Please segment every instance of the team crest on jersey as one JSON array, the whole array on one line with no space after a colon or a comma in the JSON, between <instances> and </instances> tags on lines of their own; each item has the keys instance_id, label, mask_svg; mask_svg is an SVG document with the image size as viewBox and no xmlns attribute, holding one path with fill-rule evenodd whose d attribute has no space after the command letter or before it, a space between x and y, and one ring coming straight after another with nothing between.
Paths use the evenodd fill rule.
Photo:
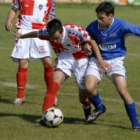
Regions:
<instances>
[{"instance_id":1,"label":"team crest on jersey","mask_svg":"<svg viewBox=\"0 0 140 140\"><path fill-rule=\"evenodd\" d=\"M102 38L101 39L102 42L106 42L106 38L104 37Z\"/></svg>"},{"instance_id":2,"label":"team crest on jersey","mask_svg":"<svg viewBox=\"0 0 140 140\"><path fill-rule=\"evenodd\" d=\"M43 5L39 5L39 9L42 10L43 9Z\"/></svg>"},{"instance_id":3,"label":"team crest on jersey","mask_svg":"<svg viewBox=\"0 0 140 140\"><path fill-rule=\"evenodd\" d=\"M111 37L116 37L118 35L116 33L112 33L108 36Z\"/></svg>"}]
</instances>

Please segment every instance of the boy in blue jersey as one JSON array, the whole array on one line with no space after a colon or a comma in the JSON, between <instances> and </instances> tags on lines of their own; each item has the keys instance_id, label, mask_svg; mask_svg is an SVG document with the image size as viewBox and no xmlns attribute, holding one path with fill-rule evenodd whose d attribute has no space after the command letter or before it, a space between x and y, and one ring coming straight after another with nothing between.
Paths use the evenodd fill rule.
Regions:
<instances>
[{"instance_id":1,"label":"boy in blue jersey","mask_svg":"<svg viewBox=\"0 0 140 140\"><path fill-rule=\"evenodd\" d=\"M105 75L113 82L113 83L124 102L125 108L132 124L132 128L135 132L140 130L140 125L138 120L138 116L136 110L135 104L132 97L131 96L128 91L126 81L126 73L125 68L123 64L123 61L126 54L125 39L126 35L130 34L133 35L140 36L140 27L134 25L120 19L116 18L114 18L114 7L111 3L107 2L102 2L96 9L97 17L99 19L92 22L88 25L86 30L88 31L91 36L95 39L99 47L103 59L111 65L111 68L104 71L101 71L101 70L94 54L92 56L90 59L85 80L85 86L91 99L91 102L93 100L99 99L98 96L99 96L96 91L97 86L101 80L104 74ZM99 115L105 112L103 104L102 104L98 110L96 108L88 117L87 122L91 122L97 119L98 115ZM95 93L94 95L92 94Z\"/></svg>"}]
</instances>

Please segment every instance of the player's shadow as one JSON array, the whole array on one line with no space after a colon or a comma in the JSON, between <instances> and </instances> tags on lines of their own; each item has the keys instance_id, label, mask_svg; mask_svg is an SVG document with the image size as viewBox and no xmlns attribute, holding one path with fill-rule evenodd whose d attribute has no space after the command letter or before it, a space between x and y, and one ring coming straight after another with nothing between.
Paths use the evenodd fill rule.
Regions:
<instances>
[{"instance_id":1,"label":"player's shadow","mask_svg":"<svg viewBox=\"0 0 140 140\"><path fill-rule=\"evenodd\" d=\"M65 117L64 116L64 120L63 123L72 124L83 124L85 121L85 119L79 118Z\"/></svg>"},{"instance_id":2,"label":"player's shadow","mask_svg":"<svg viewBox=\"0 0 140 140\"><path fill-rule=\"evenodd\" d=\"M86 126L91 125L95 126L98 125L102 126L115 127L113 128L117 127L115 128L125 129L126 131L126 129L130 130L132 128L124 127L122 125L113 124L115 123L114 121L112 126L111 124L110 126L110 122L106 123L108 122L104 123L106 124L102 123L104 120L100 120L100 122L98 119L98 122L88 123L86 123L84 117L83 119L81 118L75 118L65 117L63 123L72 124L79 124L88 125Z\"/></svg>"},{"instance_id":3,"label":"player's shadow","mask_svg":"<svg viewBox=\"0 0 140 140\"><path fill-rule=\"evenodd\" d=\"M2 99L0 96L0 102L2 103L9 104L13 104L13 100L7 99ZM31 104L39 104L39 105L41 104L36 102L30 101L25 101L26 103Z\"/></svg>"},{"instance_id":4,"label":"player's shadow","mask_svg":"<svg viewBox=\"0 0 140 140\"><path fill-rule=\"evenodd\" d=\"M2 99L0 96L0 102L8 104L12 104L14 102L12 100L6 99Z\"/></svg>"},{"instance_id":5,"label":"player's shadow","mask_svg":"<svg viewBox=\"0 0 140 140\"><path fill-rule=\"evenodd\" d=\"M25 114L21 114L7 113L0 113L0 118L3 117L19 117L26 121L34 124L38 122L41 117L42 116L36 115L31 115Z\"/></svg>"},{"instance_id":6,"label":"player's shadow","mask_svg":"<svg viewBox=\"0 0 140 140\"><path fill-rule=\"evenodd\" d=\"M126 129L130 130L132 128L128 128L121 126L123 125L117 125L113 123L113 125L109 125L109 121L108 123L106 122L105 124L101 122L104 120L102 120L98 121L98 123L96 122L88 124L85 122L85 119L79 118L65 117L63 123L70 124L81 124L85 125L89 126L87 125L92 125L96 127L96 125L105 126L111 127L116 128L114 127L121 129L125 129L126 131ZM28 122L33 123L31 124L36 124L38 123L40 118L42 117L38 115L19 114L9 113L0 113L0 118L3 117L19 117Z\"/></svg>"}]
</instances>

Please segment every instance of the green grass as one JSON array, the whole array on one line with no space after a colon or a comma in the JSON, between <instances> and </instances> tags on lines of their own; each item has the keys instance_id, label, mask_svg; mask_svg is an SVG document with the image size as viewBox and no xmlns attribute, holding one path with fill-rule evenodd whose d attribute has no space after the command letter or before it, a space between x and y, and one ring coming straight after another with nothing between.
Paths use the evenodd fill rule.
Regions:
<instances>
[{"instance_id":1,"label":"green grass","mask_svg":"<svg viewBox=\"0 0 140 140\"><path fill-rule=\"evenodd\" d=\"M10 140L8 139L16 140L68 140L138 140L140 137L140 132L133 132L131 129L131 125L125 110L123 103L111 82L105 78L103 80L98 89L103 100L107 108L107 112L100 117L93 124L89 125L85 124L83 111L80 104L78 100L77 88L73 78L71 78L63 84L58 94L58 99L59 107L62 111L65 117L64 122L60 127L54 129L39 127L35 125L41 116L41 111L44 95L46 90L45 85L43 78L43 70L42 65L40 61L31 62L28 73L28 84L26 90L26 103L22 106L13 106L12 104L13 100L16 96L16 80L15 78L18 65L12 62L10 58L10 55L13 48L14 42L12 34L5 31L4 26L6 20L6 16L11 6L2 4L0 6L0 74L0 140ZM126 42L128 53L125 60L125 64L127 71L128 79L128 89L136 102L138 114L140 119L140 61L140 39L136 37L129 37ZM97 18L94 12L96 5L86 4L79 5L75 4L56 4L56 17L62 20L63 23L74 23L83 27L85 27L93 20ZM131 6L116 6L116 17L120 17L124 19L137 25L140 25L140 8Z\"/></svg>"}]
</instances>

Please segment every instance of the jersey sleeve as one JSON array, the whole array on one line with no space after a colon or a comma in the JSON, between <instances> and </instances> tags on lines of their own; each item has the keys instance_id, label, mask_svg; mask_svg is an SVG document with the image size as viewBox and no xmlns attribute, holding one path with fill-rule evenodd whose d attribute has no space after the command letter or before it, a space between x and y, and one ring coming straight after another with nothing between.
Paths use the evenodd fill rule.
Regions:
<instances>
[{"instance_id":1,"label":"jersey sleeve","mask_svg":"<svg viewBox=\"0 0 140 140\"><path fill-rule=\"evenodd\" d=\"M55 18L55 0L52 0L52 7L50 11L49 18L53 18L51 19Z\"/></svg>"},{"instance_id":2,"label":"jersey sleeve","mask_svg":"<svg viewBox=\"0 0 140 140\"><path fill-rule=\"evenodd\" d=\"M37 34L38 38L42 40L48 40L49 42L50 39L46 28L44 29L40 29Z\"/></svg>"},{"instance_id":3,"label":"jersey sleeve","mask_svg":"<svg viewBox=\"0 0 140 140\"><path fill-rule=\"evenodd\" d=\"M48 10L45 16L46 21L48 18L54 19L55 17L55 0L48 0L47 6L48 8Z\"/></svg>"},{"instance_id":4,"label":"jersey sleeve","mask_svg":"<svg viewBox=\"0 0 140 140\"><path fill-rule=\"evenodd\" d=\"M19 10L19 4L18 0L13 0L12 5L12 9L16 10L15 11Z\"/></svg>"},{"instance_id":5,"label":"jersey sleeve","mask_svg":"<svg viewBox=\"0 0 140 140\"><path fill-rule=\"evenodd\" d=\"M131 35L140 36L140 27L130 23L122 20L121 25L122 23L123 28L125 33L129 35L130 34Z\"/></svg>"},{"instance_id":6,"label":"jersey sleeve","mask_svg":"<svg viewBox=\"0 0 140 140\"><path fill-rule=\"evenodd\" d=\"M76 38L82 43L86 42L90 40L90 36L87 31L81 28L78 28L78 30L76 30Z\"/></svg>"}]
</instances>

